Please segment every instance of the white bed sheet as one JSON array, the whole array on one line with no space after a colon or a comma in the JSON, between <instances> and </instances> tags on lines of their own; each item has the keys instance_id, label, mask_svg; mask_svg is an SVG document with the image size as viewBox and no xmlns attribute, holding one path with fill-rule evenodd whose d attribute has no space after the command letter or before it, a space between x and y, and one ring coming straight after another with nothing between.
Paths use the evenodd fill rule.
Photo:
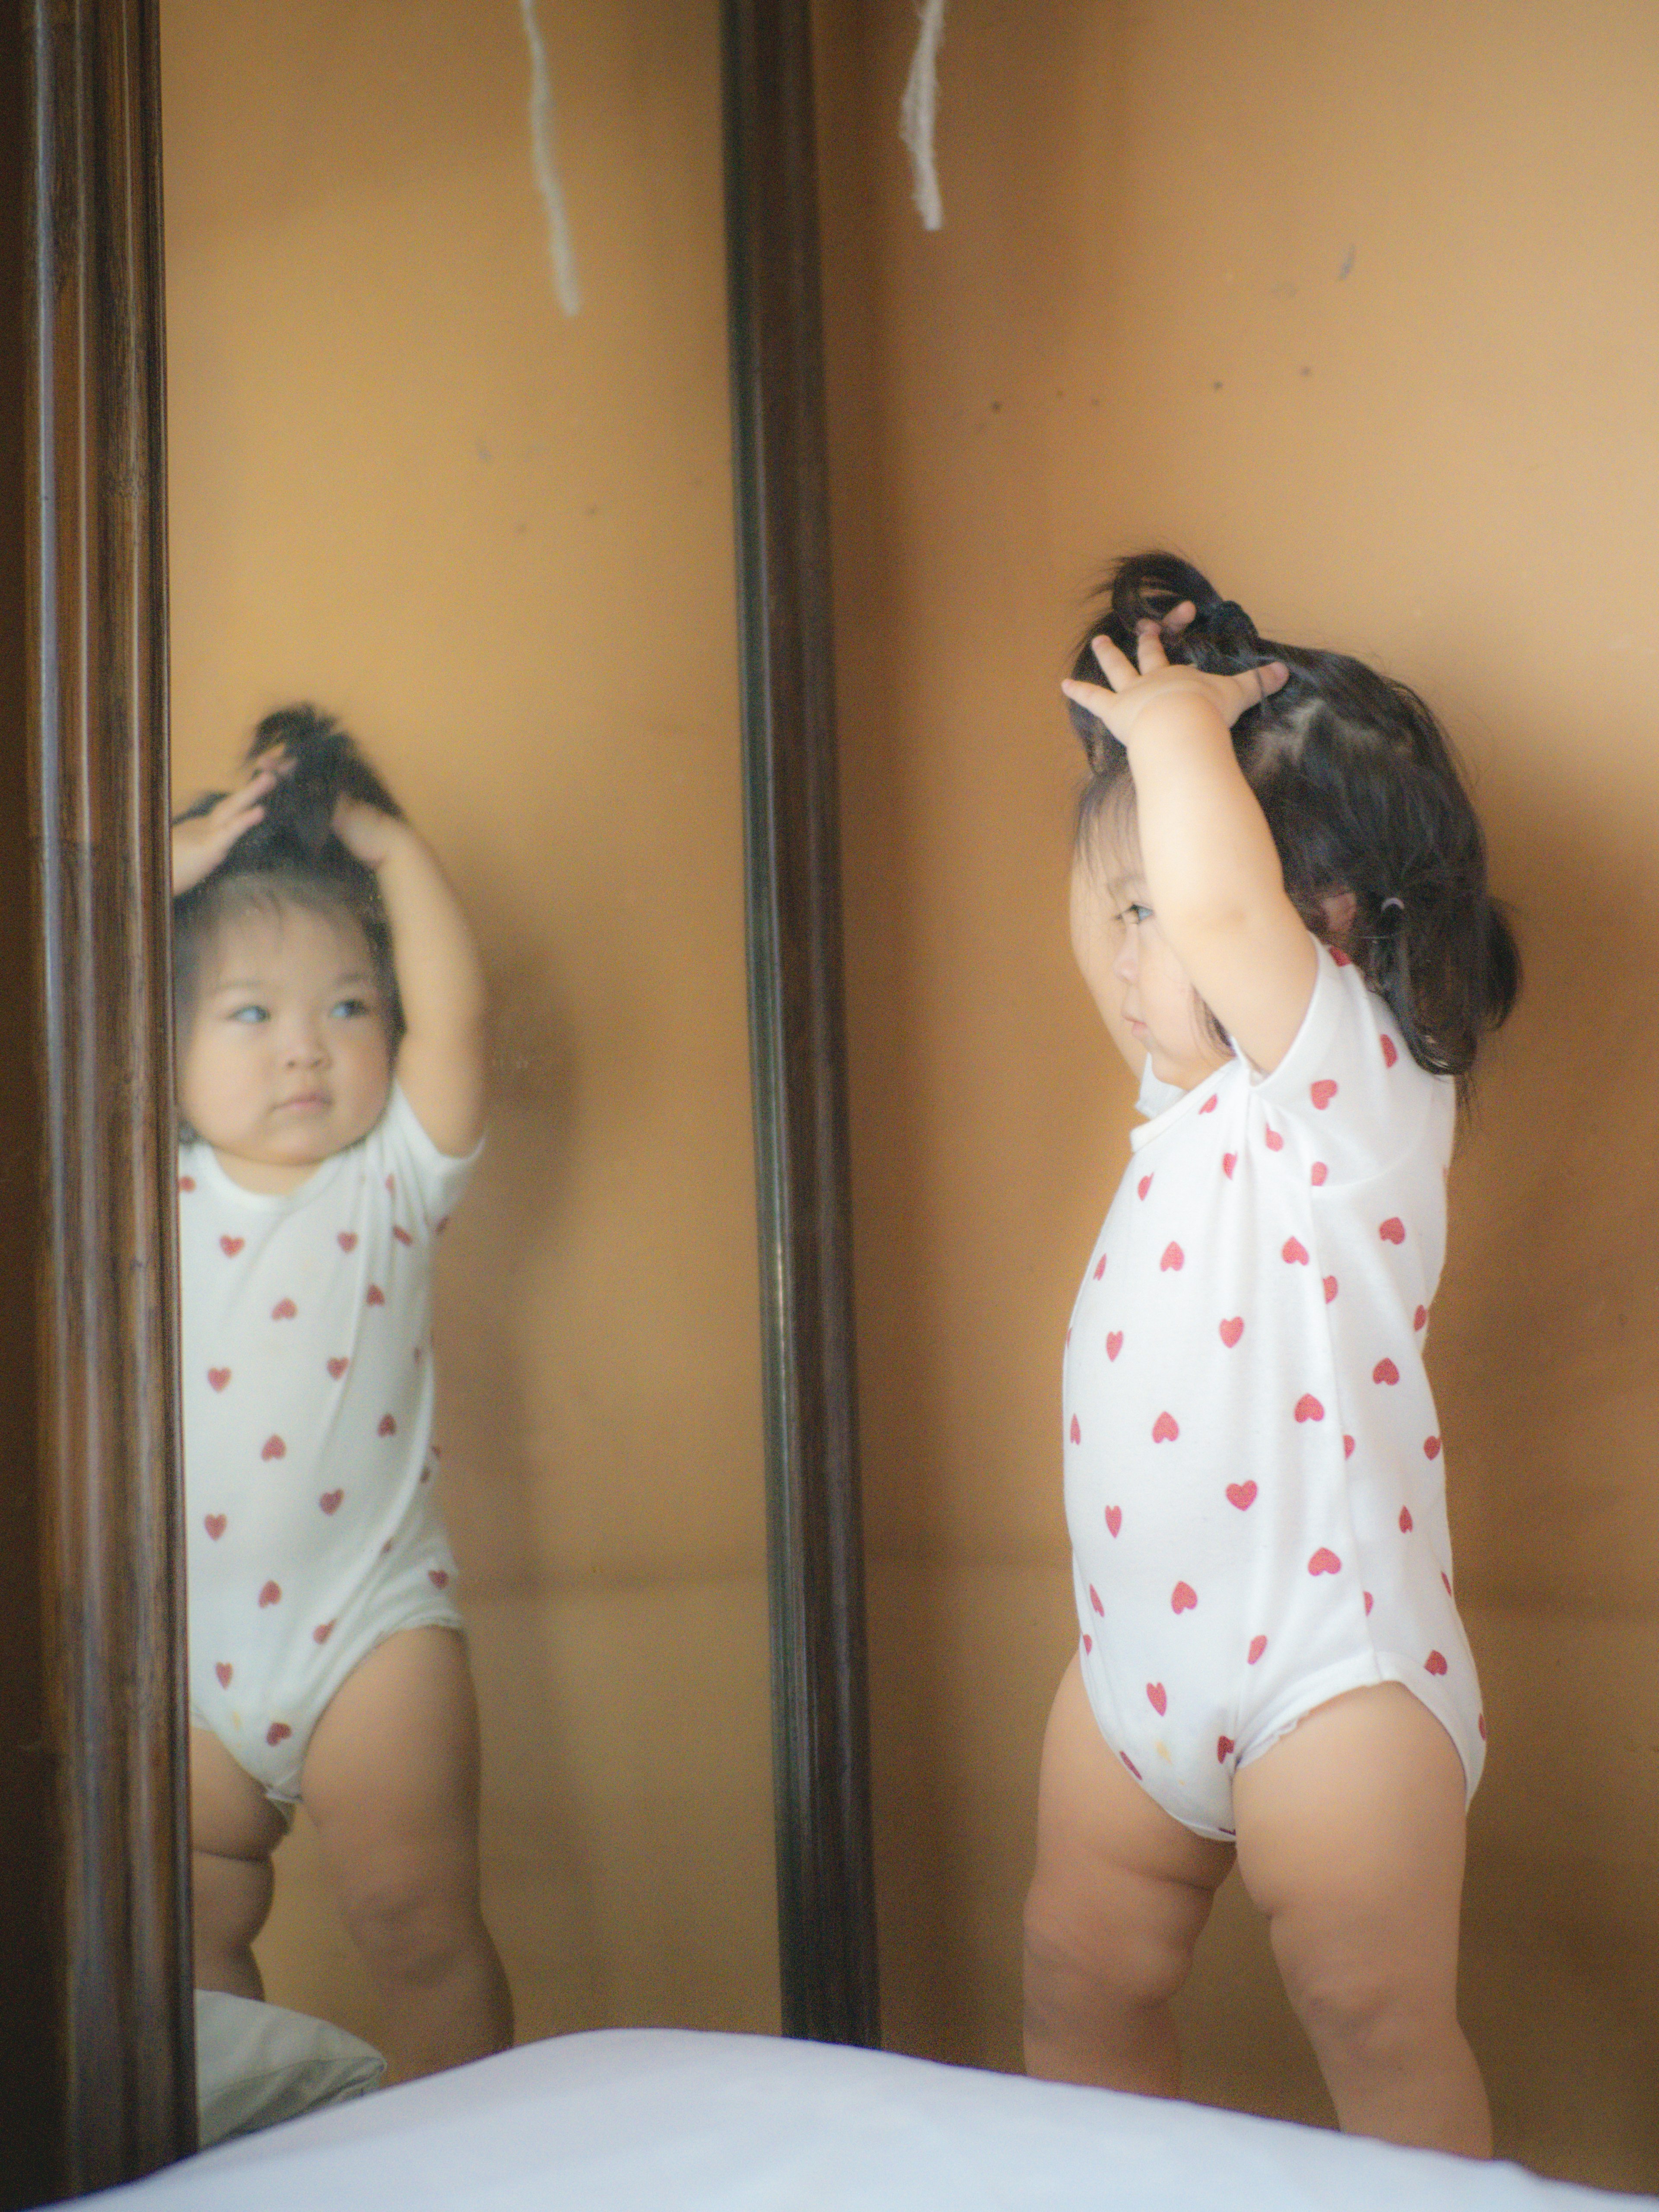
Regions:
<instances>
[{"instance_id":1,"label":"white bed sheet","mask_svg":"<svg viewBox=\"0 0 1659 2212\"><path fill-rule=\"evenodd\" d=\"M1046 2084L885 2054L770 2039L661 2030L617 2030L550 2039L227 2144L141 2182L83 2201L117 2212L992 2212L1109 2208L1111 2212L1582 2212L1652 2202L1543 2181L1512 2166L1484 2166L1201 2107Z\"/></svg>"}]
</instances>

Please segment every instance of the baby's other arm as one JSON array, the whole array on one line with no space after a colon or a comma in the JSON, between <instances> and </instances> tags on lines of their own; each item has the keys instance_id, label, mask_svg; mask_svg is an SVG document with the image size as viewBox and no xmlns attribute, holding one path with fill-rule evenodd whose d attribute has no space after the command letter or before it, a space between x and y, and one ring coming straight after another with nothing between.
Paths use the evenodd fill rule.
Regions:
<instances>
[{"instance_id":1,"label":"baby's other arm","mask_svg":"<svg viewBox=\"0 0 1659 2212\"><path fill-rule=\"evenodd\" d=\"M181 818L173 824L171 840L172 894L175 898L202 882L219 867L240 837L264 817L263 799L276 783L283 764L280 753L264 754L245 781L205 811Z\"/></svg>"},{"instance_id":2,"label":"baby's other arm","mask_svg":"<svg viewBox=\"0 0 1659 2212\"><path fill-rule=\"evenodd\" d=\"M1095 651L1109 687L1066 683L1062 689L1103 722L1127 748L1133 779L1140 854L1151 903L1163 933L1199 994L1253 1066L1264 1073L1278 1066L1301 1027L1313 989L1317 958L1305 924L1285 892L1282 865L1265 817L1234 754L1230 729L1239 715L1285 684L1289 672L1279 662L1237 676L1215 675L1167 660L1158 628L1149 622L1141 625L1138 669L1107 638L1095 640ZM1185 605L1168 619L1176 630L1192 617Z\"/></svg>"},{"instance_id":3,"label":"baby's other arm","mask_svg":"<svg viewBox=\"0 0 1659 2212\"><path fill-rule=\"evenodd\" d=\"M398 1079L421 1125L441 1152L459 1158L472 1152L483 1133L487 1047L485 984L475 940L459 902L431 848L410 825L359 800L341 799L333 817L336 833L357 858L376 872L392 936L396 976L406 1026L397 1061Z\"/></svg>"}]
</instances>

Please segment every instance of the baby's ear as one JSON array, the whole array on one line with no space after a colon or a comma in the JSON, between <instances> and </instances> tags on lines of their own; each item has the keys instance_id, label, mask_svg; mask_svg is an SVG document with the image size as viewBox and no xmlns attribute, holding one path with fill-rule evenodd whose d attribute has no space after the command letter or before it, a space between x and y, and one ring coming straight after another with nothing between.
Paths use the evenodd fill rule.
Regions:
<instances>
[{"instance_id":1,"label":"baby's ear","mask_svg":"<svg viewBox=\"0 0 1659 2212\"><path fill-rule=\"evenodd\" d=\"M1322 893L1318 903L1324 918L1323 935L1326 942L1340 949L1346 948L1352 932L1357 913L1357 903L1354 894L1347 888L1339 888Z\"/></svg>"}]
</instances>

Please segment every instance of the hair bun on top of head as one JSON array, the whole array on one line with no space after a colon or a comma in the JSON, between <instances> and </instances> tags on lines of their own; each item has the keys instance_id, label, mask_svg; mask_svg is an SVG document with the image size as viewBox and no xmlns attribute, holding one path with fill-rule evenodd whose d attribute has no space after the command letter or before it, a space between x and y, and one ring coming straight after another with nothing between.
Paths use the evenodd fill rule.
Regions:
<instances>
[{"instance_id":1,"label":"hair bun on top of head","mask_svg":"<svg viewBox=\"0 0 1659 2212\"><path fill-rule=\"evenodd\" d=\"M258 723L244 762L248 768L280 746L289 764L263 802L263 818L245 833L234 851L243 866L257 867L295 850L313 863L322 857L331 839L335 805L343 797L362 800L398 817L402 811L349 734L331 717L305 703L275 710Z\"/></svg>"},{"instance_id":2,"label":"hair bun on top of head","mask_svg":"<svg viewBox=\"0 0 1659 2212\"><path fill-rule=\"evenodd\" d=\"M1138 658L1138 624L1147 619L1161 623L1182 601L1193 604L1195 616L1182 630L1164 639L1168 658L1216 673L1236 673L1274 657L1262 642L1250 617L1237 602L1223 599L1202 572L1182 557L1164 551L1126 556L1103 580L1101 590L1106 606L1079 644L1070 674L1076 680L1099 684L1102 674L1092 649L1092 638L1103 634L1133 661ZM1069 707L1072 725L1085 747L1092 773L1103 773L1116 742L1096 718L1074 702Z\"/></svg>"}]
</instances>

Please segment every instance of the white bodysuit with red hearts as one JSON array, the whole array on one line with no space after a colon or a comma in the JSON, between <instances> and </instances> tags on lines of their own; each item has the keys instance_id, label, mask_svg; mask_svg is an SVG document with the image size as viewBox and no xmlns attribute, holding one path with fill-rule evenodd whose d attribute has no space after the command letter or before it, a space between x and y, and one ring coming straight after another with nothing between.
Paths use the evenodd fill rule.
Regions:
<instances>
[{"instance_id":1,"label":"white bodysuit with red hearts","mask_svg":"<svg viewBox=\"0 0 1659 2212\"><path fill-rule=\"evenodd\" d=\"M278 1195L243 1190L200 1142L180 1148L179 1204L191 1706L193 1714L280 1804L297 1800L310 1733L335 1692L374 1647L395 1632L422 1625L462 1626L453 1597L455 1565L434 1507L430 1294L432 1245L475 1164L439 1153L395 1084L382 1119L362 1142L328 1159L298 1188Z\"/></svg>"},{"instance_id":2,"label":"white bodysuit with red hearts","mask_svg":"<svg viewBox=\"0 0 1659 2212\"><path fill-rule=\"evenodd\" d=\"M1085 1274L1068 1334L1064 1373L1066 1500L1079 1619L1082 1677L1103 1738L1157 1802L1195 1833L1231 1838L1233 1775L1330 1698L1379 1681L1402 1682L1443 1724L1460 1753L1471 1796L1484 1759L1485 1725L1474 1665L1453 1601L1441 1438L1420 1349L1444 1250L1445 1180L1455 1126L1455 1085L1421 1070L1406 1050L1388 1010L1348 962L1322 946L1310 1010L1283 1062L1263 1078L1237 1057L1133 1133L1133 1157Z\"/></svg>"}]
</instances>

